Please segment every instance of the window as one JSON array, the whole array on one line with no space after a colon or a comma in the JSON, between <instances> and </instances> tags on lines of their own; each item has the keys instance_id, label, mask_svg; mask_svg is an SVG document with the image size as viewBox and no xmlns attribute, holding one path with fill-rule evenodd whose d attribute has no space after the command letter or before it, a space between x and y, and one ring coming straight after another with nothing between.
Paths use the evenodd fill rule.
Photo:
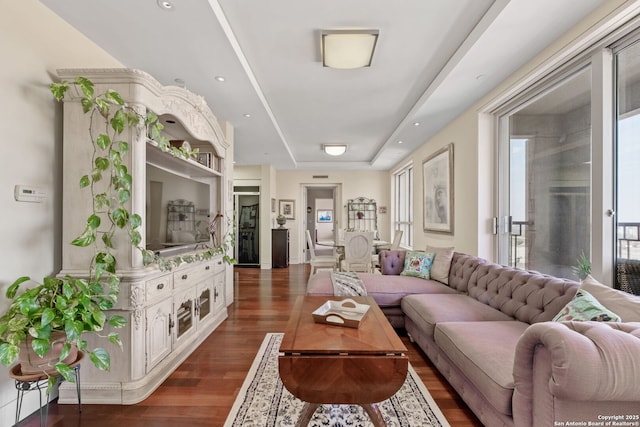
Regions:
<instances>
[{"instance_id":1,"label":"window","mask_svg":"<svg viewBox=\"0 0 640 427\"><path fill-rule=\"evenodd\" d=\"M412 248L413 242L413 165L409 164L393 174L393 218L393 229L403 231L401 243L401 247Z\"/></svg>"}]
</instances>

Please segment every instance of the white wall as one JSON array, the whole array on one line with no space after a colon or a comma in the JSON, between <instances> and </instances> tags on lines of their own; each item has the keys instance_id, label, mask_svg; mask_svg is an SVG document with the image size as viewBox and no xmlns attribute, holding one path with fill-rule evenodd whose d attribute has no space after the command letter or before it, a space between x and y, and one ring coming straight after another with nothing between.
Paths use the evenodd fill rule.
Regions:
<instances>
[{"instance_id":1,"label":"white wall","mask_svg":"<svg viewBox=\"0 0 640 427\"><path fill-rule=\"evenodd\" d=\"M290 262L294 264L304 262L302 249L305 247L304 230L302 219L306 217L306 206L302 206L303 200L303 185L320 185L325 186L338 185L342 190L336 193L336 203L338 212L334 212L334 228L345 228L346 224L344 219L340 220L342 212L342 218L346 218L346 200L358 197L374 198L379 206L387 206L387 212L390 212L390 191L389 174L385 171L315 171L277 171L277 199L295 199L295 220L287 221L287 226L290 230ZM381 239L389 241L391 236L389 214L378 214L378 225ZM328 175L326 179L313 179L313 175L319 174Z\"/></svg>"},{"instance_id":2,"label":"white wall","mask_svg":"<svg viewBox=\"0 0 640 427\"><path fill-rule=\"evenodd\" d=\"M61 242L61 180L63 171L61 167L61 107L55 103L48 89L57 68L84 67L123 67L120 63L60 19L36 0L2 1L3 10L0 16L0 56L3 60L0 69L0 92L4 96L0 106L0 132L4 139L0 146L0 203L2 210L0 249L0 313L8 306L4 294L7 287L18 277L27 275L37 279L58 273L61 266L60 247L67 242ZM0 426L11 426L14 418L16 391L6 368L0 366ZM14 200L14 184L27 184L42 188L48 194L43 203L21 203ZM37 393L27 393L21 414L27 415L37 409Z\"/></svg>"},{"instance_id":3,"label":"white wall","mask_svg":"<svg viewBox=\"0 0 640 427\"><path fill-rule=\"evenodd\" d=\"M493 259L495 254L494 239L491 233L491 221L496 203L495 184L496 164L495 131L492 117L488 112L499 105L499 99L506 99L561 64L567 48L584 34L590 34L605 22L618 22L624 19L611 18L626 6L637 6L637 1L612 0L607 2L554 43L545 49L531 61L503 82L486 96L459 116L407 157L398 162L392 170L414 161L414 248L419 249L428 244L438 246L454 246L458 251ZM450 235L423 231L423 184L422 161L449 143L454 143L454 233Z\"/></svg>"}]
</instances>

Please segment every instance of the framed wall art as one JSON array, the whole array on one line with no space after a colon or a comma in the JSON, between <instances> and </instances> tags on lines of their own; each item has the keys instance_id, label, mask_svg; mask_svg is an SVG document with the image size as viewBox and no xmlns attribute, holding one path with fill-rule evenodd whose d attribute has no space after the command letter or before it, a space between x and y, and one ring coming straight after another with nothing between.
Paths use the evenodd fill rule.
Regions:
<instances>
[{"instance_id":1,"label":"framed wall art","mask_svg":"<svg viewBox=\"0 0 640 427\"><path fill-rule=\"evenodd\" d=\"M279 201L279 214L284 216L288 220L295 220L295 200L287 200L283 199Z\"/></svg>"},{"instance_id":2,"label":"framed wall art","mask_svg":"<svg viewBox=\"0 0 640 427\"><path fill-rule=\"evenodd\" d=\"M317 210L317 222L320 223L332 223L333 221L333 210Z\"/></svg>"},{"instance_id":3,"label":"framed wall art","mask_svg":"<svg viewBox=\"0 0 640 427\"><path fill-rule=\"evenodd\" d=\"M453 234L454 228L454 190L453 181L454 175L453 144L452 142L423 161L423 223L425 232L437 232Z\"/></svg>"}]
</instances>

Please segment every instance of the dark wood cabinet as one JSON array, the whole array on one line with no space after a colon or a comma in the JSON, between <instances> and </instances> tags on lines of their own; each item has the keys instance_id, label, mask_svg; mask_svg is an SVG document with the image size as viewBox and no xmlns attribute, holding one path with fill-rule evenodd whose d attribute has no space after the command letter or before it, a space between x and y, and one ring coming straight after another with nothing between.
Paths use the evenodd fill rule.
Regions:
<instances>
[{"instance_id":1,"label":"dark wood cabinet","mask_svg":"<svg viewBox=\"0 0 640 427\"><path fill-rule=\"evenodd\" d=\"M275 229L272 229L272 268L286 268L289 264L289 229L283 228L279 228Z\"/></svg>"}]
</instances>

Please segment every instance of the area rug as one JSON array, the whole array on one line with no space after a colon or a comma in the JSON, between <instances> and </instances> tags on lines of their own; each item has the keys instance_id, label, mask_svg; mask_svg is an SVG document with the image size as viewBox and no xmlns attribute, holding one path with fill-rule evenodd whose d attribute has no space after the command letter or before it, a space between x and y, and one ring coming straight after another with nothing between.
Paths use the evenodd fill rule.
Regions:
<instances>
[{"instance_id":1,"label":"area rug","mask_svg":"<svg viewBox=\"0 0 640 427\"><path fill-rule=\"evenodd\" d=\"M271 333L266 335L226 421L224 427L279 427L294 426L305 403L291 395L284 387L279 377L278 368L278 353L283 334L279 333ZM409 364L409 373L403 387L393 396L377 405L388 427L450 427L448 423L413 368ZM373 425L360 405L321 405L314 414L309 425L315 427L369 427Z\"/></svg>"}]
</instances>

